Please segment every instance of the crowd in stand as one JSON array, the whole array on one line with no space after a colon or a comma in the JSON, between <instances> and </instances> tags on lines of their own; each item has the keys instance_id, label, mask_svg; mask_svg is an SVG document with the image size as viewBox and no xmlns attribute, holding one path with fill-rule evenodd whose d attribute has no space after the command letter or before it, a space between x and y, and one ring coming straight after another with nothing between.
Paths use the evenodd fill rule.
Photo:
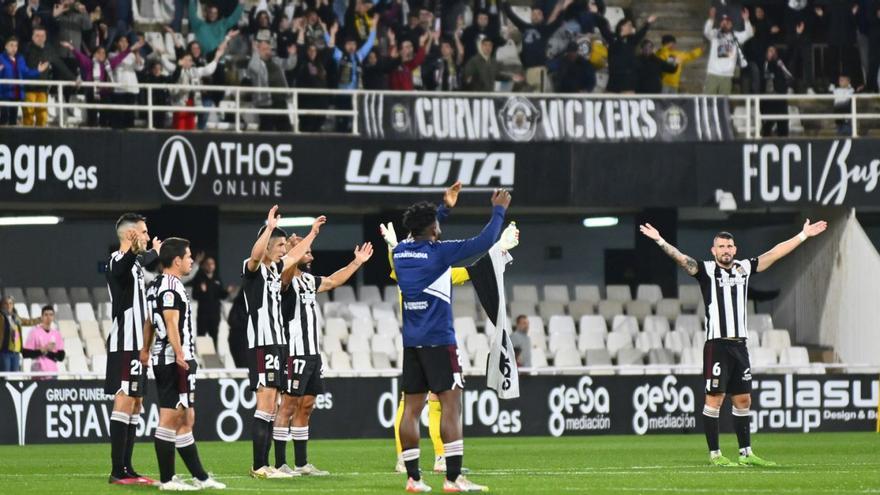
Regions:
<instances>
[{"instance_id":1,"label":"crowd in stand","mask_svg":"<svg viewBox=\"0 0 880 495\"><path fill-rule=\"evenodd\" d=\"M709 52L704 92L712 94L751 93L833 92L845 107L848 95L858 91L876 92L880 70L880 0L795 0L750 3L744 7L727 0L715 0L704 27L705 45L679 48L673 35L649 39L656 16L645 13L643 24L628 16L610 25L603 0L547 0L535 2L522 18L506 0L264 0L246 5L235 0L174 0L173 21L163 28L176 40L172 51L161 36L151 38L134 26L130 0L4 0L0 15L0 79L54 79L118 83L115 88L68 87L64 98L80 92L87 101L133 105L147 98L139 83L169 84L169 88L151 92L152 104L215 108L224 97L224 92L174 88L174 84L384 90L491 91L581 93L678 93L683 66ZM266 111L259 119L260 130L289 131L288 98L282 93L255 93L249 104ZM211 113L179 112L169 116L157 111L153 126L181 129L205 128ZM47 102L48 87L0 83L0 101ZM137 114L130 110L87 111L85 125L132 128ZM296 103L300 109L350 108L351 98L302 93ZM300 117L300 129L311 133L330 125L343 132L351 121L311 115ZM24 107L21 124L46 126L47 109ZM0 106L0 125L16 124L19 108ZM769 101L761 107L767 113L785 113L786 103ZM828 45L817 68L813 48L819 44ZM786 121L768 122L781 135L787 134Z\"/></svg>"}]
</instances>

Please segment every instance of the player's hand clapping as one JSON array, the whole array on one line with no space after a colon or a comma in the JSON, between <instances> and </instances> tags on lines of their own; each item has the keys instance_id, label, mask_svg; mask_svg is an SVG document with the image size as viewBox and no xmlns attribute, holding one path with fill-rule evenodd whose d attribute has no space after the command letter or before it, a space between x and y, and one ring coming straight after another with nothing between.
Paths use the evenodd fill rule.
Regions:
<instances>
[{"instance_id":1,"label":"player's hand clapping","mask_svg":"<svg viewBox=\"0 0 880 495\"><path fill-rule=\"evenodd\" d=\"M493 206L501 206L506 209L509 208L510 203L512 198L510 192L505 189L496 189L493 193L491 202Z\"/></svg>"}]
</instances>

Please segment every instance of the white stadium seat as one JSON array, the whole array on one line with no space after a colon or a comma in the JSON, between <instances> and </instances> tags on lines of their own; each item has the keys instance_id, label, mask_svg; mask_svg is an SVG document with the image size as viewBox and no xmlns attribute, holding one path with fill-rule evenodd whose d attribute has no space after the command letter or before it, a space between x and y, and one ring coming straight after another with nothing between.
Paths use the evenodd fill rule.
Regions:
<instances>
[{"instance_id":1,"label":"white stadium seat","mask_svg":"<svg viewBox=\"0 0 880 495\"><path fill-rule=\"evenodd\" d=\"M655 315L657 316L647 316L644 321L643 328L644 332L654 333L659 335L662 339L670 330L669 320L663 316Z\"/></svg>"},{"instance_id":2,"label":"white stadium seat","mask_svg":"<svg viewBox=\"0 0 880 495\"><path fill-rule=\"evenodd\" d=\"M556 333L549 336L548 348L551 354L554 354L560 350L566 348L577 350L575 334L563 333Z\"/></svg>"},{"instance_id":3,"label":"white stadium seat","mask_svg":"<svg viewBox=\"0 0 880 495\"><path fill-rule=\"evenodd\" d=\"M546 285L544 288L544 301L548 301L566 303L570 301L568 289L568 286L564 285Z\"/></svg>"},{"instance_id":4,"label":"white stadium seat","mask_svg":"<svg viewBox=\"0 0 880 495\"><path fill-rule=\"evenodd\" d=\"M334 302L353 303L357 301L354 288L350 285L343 285L333 290L333 298Z\"/></svg>"},{"instance_id":5,"label":"white stadium seat","mask_svg":"<svg viewBox=\"0 0 880 495\"><path fill-rule=\"evenodd\" d=\"M575 300L580 301L587 301L595 303L598 303L601 299L600 291L598 286L594 285L577 285L575 288Z\"/></svg>"},{"instance_id":6,"label":"white stadium seat","mask_svg":"<svg viewBox=\"0 0 880 495\"><path fill-rule=\"evenodd\" d=\"M681 305L679 299L662 299L656 303L656 315L666 317L669 321L673 321L681 314Z\"/></svg>"},{"instance_id":7,"label":"white stadium seat","mask_svg":"<svg viewBox=\"0 0 880 495\"><path fill-rule=\"evenodd\" d=\"M661 286L654 284L641 284L637 286L636 297L637 300L646 301L655 306L663 297Z\"/></svg>"},{"instance_id":8,"label":"white stadium seat","mask_svg":"<svg viewBox=\"0 0 880 495\"><path fill-rule=\"evenodd\" d=\"M685 349L691 347L691 342L689 334L682 330L674 330L666 335L664 339L664 347L672 351L675 355L680 356Z\"/></svg>"},{"instance_id":9,"label":"white stadium seat","mask_svg":"<svg viewBox=\"0 0 880 495\"><path fill-rule=\"evenodd\" d=\"M468 335L465 342L467 349L470 354L475 354L478 350L483 349L489 349L489 342L488 338L485 334L479 333Z\"/></svg>"},{"instance_id":10,"label":"white stadium seat","mask_svg":"<svg viewBox=\"0 0 880 495\"><path fill-rule=\"evenodd\" d=\"M619 301L603 300L598 303L597 309L597 313L610 322L615 316L624 314L623 303Z\"/></svg>"},{"instance_id":11,"label":"white stadium seat","mask_svg":"<svg viewBox=\"0 0 880 495\"><path fill-rule=\"evenodd\" d=\"M531 351L531 368L539 368L548 367L548 362L546 354L544 348L533 348Z\"/></svg>"},{"instance_id":12,"label":"white stadium seat","mask_svg":"<svg viewBox=\"0 0 880 495\"><path fill-rule=\"evenodd\" d=\"M652 315L651 303L646 301L638 300L626 302L625 307L626 314L636 317L639 321L643 321L645 317Z\"/></svg>"},{"instance_id":13,"label":"white stadium seat","mask_svg":"<svg viewBox=\"0 0 880 495\"><path fill-rule=\"evenodd\" d=\"M79 302L75 304L74 309L74 313L76 320L80 322L87 321L96 321L96 316L93 308L91 303L85 302Z\"/></svg>"},{"instance_id":14,"label":"white stadium seat","mask_svg":"<svg viewBox=\"0 0 880 495\"><path fill-rule=\"evenodd\" d=\"M512 289L512 300L516 301L531 302L536 303L539 301L537 287L534 285L514 285Z\"/></svg>"},{"instance_id":15,"label":"white stadium seat","mask_svg":"<svg viewBox=\"0 0 880 495\"><path fill-rule=\"evenodd\" d=\"M348 338L349 333L346 322L341 318L327 318L324 331L326 336L334 336L344 343Z\"/></svg>"},{"instance_id":16,"label":"white stadium seat","mask_svg":"<svg viewBox=\"0 0 880 495\"><path fill-rule=\"evenodd\" d=\"M368 338L374 334L373 320L369 318L359 318L361 317L352 319L351 330L351 336L360 335L364 336Z\"/></svg>"},{"instance_id":17,"label":"white stadium seat","mask_svg":"<svg viewBox=\"0 0 880 495\"><path fill-rule=\"evenodd\" d=\"M520 301L516 300L510 302L509 307L509 311L511 318L515 318L521 315L526 315L526 316L538 314L536 310L536 303L529 301Z\"/></svg>"},{"instance_id":18,"label":"white stadium seat","mask_svg":"<svg viewBox=\"0 0 880 495\"><path fill-rule=\"evenodd\" d=\"M606 342L606 346L609 354L614 360L621 349L632 348L633 344L632 336L628 332L622 331L613 331L608 334Z\"/></svg>"},{"instance_id":19,"label":"white stadium seat","mask_svg":"<svg viewBox=\"0 0 880 495\"><path fill-rule=\"evenodd\" d=\"M635 338L639 331L638 321L637 321L636 317L627 315L618 315L614 317L611 327L611 331L625 331L629 333L631 337Z\"/></svg>"},{"instance_id":20,"label":"white stadium seat","mask_svg":"<svg viewBox=\"0 0 880 495\"><path fill-rule=\"evenodd\" d=\"M593 327L588 327L584 328L583 325L579 337L577 347L580 352L597 349L606 349L605 339L608 333L603 328Z\"/></svg>"},{"instance_id":21,"label":"white stadium seat","mask_svg":"<svg viewBox=\"0 0 880 495\"><path fill-rule=\"evenodd\" d=\"M778 357L783 349L791 347L790 336L789 332L786 330L781 330L776 329L772 330L768 330L764 333L761 344L763 348L766 348L774 350Z\"/></svg>"},{"instance_id":22,"label":"white stadium seat","mask_svg":"<svg viewBox=\"0 0 880 495\"><path fill-rule=\"evenodd\" d=\"M699 285L693 284L686 284L682 285L679 285L679 299L681 303L683 311L692 313L696 311L698 307L703 306L703 299Z\"/></svg>"},{"instance_id":23,"label":"white stadium seat","mask_svg":"<svg viewBox=\"0 0 880 495\"><path fill-rule=\"evenodd\" d=\"M369 352L361 351L351 353L351 365L354 370L363 371L368 371L374 369L371 361L371 356Z\"/></svg>"},{"instance_id":24,"label":"white stadium seat","mask_svg":"<svg viewBox=\"0 0 880 495\"><path fill-rule=\"evenodd\" d=\"M635 347L645 353L649 353L651 350L663 348L663 343L660 336L658 334L651 332L642 332L637 335L636 340Z\"/></svg>"},{"instance_id":25,"label":"white stadium seat","mask_svg":"<svg viewBox=\"0 0 880 495\"><path fill-rule=\"evenodd\" d=\"M341 351L337 351L330 354L329 366L331 370L338 371L350 371L352 368L350 357L347 353Z\"/></svg>"},{"instance_id":26,"label":"white stadium seat","mask_svg":"<svg viewBox=\"0 0 880 495\"><path fill-rule=\"evenodd\" d=\"M572 301L568 303L568 309L569 313L574 319L579 320L583 316L587 315L591 315L595 313L595 304L590 301Z\"/></svg>"},{"instance_id":27,"label":"white stadium seat","mask_svg":"<svg viewBox=\"0 0 880 495\"><path fill-rule=\"evenodd\" d=\"M365 285L360 288L359 292L360 294L359 301L363 303L373 304L374 303L381 303L382 299L380 291L378 286L370 285Z\"/></svg>"},{"instance_id":28,"label":"white stadium seat","mask_svg":"<svg viewBox=\"0 0 880 495\"><path fill-rule=\"evenodd\" d=\"M554 367L577 367L582 365L581 357L577 350L569 347L570 348L560 348L554 355Z\"/></svg>"},{"instance_id":29,"label":"white stadium seat","mask_svg":"<svg viewBox=\"0 0 880 495\"><path fill-rule=\"evenodd\" d=\"M550 301L543 301L539 303L539 310L538 312L541 317L548 320L552 317L558 315L565 315L565 307L564 303L560 302Z\"/></svg>"},{"instance_id":30,"label":"white stadium seat","mask_svg":"<svg viewBox=\"0 0 880 495\"><path fill-rule=\"evenodd\" d=\"M632 300L631 290L629 285L607 285L606 288L606 299L611 301L626 302Z\"/></svg>"},{"instance_id":31,"label":"white stadium seat","mask_svg":"<svg viewBox=\"0 0 880 495\"><path fill-rule=\"evenodd\" d=\"M566 333L574 336L576 332L574 320L569 316L558 315L550 318L548 323L549 335L551 336L557 333Z\"/></svg>"}]
</instances>

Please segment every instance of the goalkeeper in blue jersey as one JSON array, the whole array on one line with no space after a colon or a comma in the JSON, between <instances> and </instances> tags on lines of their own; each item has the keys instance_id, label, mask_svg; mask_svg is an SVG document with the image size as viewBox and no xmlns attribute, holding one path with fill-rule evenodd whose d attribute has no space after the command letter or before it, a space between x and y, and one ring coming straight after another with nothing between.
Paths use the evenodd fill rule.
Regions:
<instances>
[{"instance_id":1,"label":"goalkeeper in blue jersey","mask_svg":"<svg viewBox=\"0 0 880 495\"><path fill-rule=\"evenodd\" d=\"M402 297L403 331L403 358L402 387L404 394L404 412L400 427L403 457L408 476L406 491L416 493L428 492L432 489L421 480L419 468L419 420L428 391L433 391L439 397L443 413L440 427L447 467L444 492L487 491L486 487L471 482L461 474L463 451L461 412L461 401L464 384L453 325L451 290L451 265L488 251L499 237L506 212L511 200L510 192L500 189L492 194L492 219L478 236L467 240L439 241L441 233L436 205L426 202L415 203L404 213L403 224L410 232L410 237L397 245L392 254L393 263Z\"/></svg>"}]
</instances>

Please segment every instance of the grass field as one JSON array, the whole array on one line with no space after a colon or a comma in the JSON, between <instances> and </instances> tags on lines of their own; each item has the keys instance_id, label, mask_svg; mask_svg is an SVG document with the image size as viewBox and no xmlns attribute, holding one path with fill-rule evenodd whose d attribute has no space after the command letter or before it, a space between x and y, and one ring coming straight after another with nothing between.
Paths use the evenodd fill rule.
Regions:
<instances>
[{"instance_id":1,"label":"grass field","mask_svg":"<svg viewBox=\"0 0 880 495\"><path fill-rule=\"evenodd\" d=\"M754 437L756 453L781 464L774 469L708 467L703 436L694 435L622 436L550 438L475 438L466 440L465 465L472 469L471 479L489 486L494 494L616 493L679 494L841 494L880 493L880 435L872 433L759 434ZM310 461L333 474L326 478L297 478L290 480L252 480L246 476L250 457L250 443L202 442L199 446L204 465L234 493L403 493L404 476L392 472L395 459L392 442L379 440L311 441ZM0 494L151 493L155 488L107 486L109 446L97 444L48 445L0 447ZM135 452L135 465L145 475L157 475L152 442L142 440ZM430 441L422 441L422 469L432 467ZM723 435L722 448L729 456L736 454L734 435ZM429 473L424 478L437 492L441 492L442 476ZM178 458L178 474L186 469Z\"/></svg>"}]
</instances>

